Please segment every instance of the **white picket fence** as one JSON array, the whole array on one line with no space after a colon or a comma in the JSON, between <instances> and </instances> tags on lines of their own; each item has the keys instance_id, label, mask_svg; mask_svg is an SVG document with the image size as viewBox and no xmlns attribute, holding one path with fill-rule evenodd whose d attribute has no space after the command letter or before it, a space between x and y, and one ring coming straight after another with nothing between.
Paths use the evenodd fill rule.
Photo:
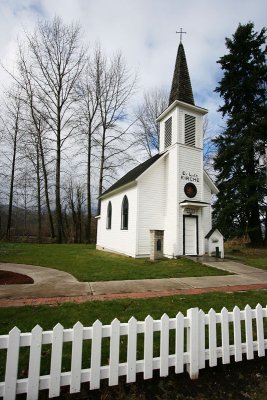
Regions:
<instances>
[{"instance_id":1,"label":"white picket fence","mask_svg":"<svg viewBox=\"0 0 267 400\"><path fill-rule=\"evenodd\" d=\"M6 400L16 399L16 394L27 393L27 399L38 399L39 390L49 389L49 398L60 396L60 387L69 385L71 393L80 392L82 382L89 382L90 389L99 389L101 379L107 379L110 386L118 384L119 376L127 376L127 382L135 382L137 373L142 372L145 380L153 377L153 370L159 369L161 376L167 376L169 372L169 367L174 367L176 373L183 373L185 364L192 380L197 378L200 369L204 368L207 360L210 367L217 366L217 358L222 358L222 364L230 363L230 359L237 362L242 360L242 354L245 353L247 359L254 359L254 351L261 357L265 355L267 341L264 337L264 326L267 315L267 309L259 305L253 310L248 305L242 311L236 306L231 313L225 308L218 314L212 308L207 315L197 308L188 309L186 316L179 312L175 318L169 318L165 313L160 320L154 320L148 315L144 321L138 321L133 317L126 323L121 323L116 319L109 325L104 325L98 320L90 327L84 327L81 323L77 322L72 329L64 329L60 324L56 325L52 331L42 331L41 327L37 325L30 333L21 333L17 327L13 328L8 335L0 335L0 349L7 349L6 360L5 381L0 383L0 395ZM26 346L30 348L29 356L28 377L23 379L18 379L18 367L20 348ZM50 375L40 376L42 345L51 344ZM69 372L62 372L62 362L63 346L65 342L72 342L71 367ZM102 338L110 338L109 349L109 365L101 365ZM91 356L86 369L82 369L83 341L91 341ZM126 362L120 362L120 345L122 336L127 336L127 349ZM144 334L142 338L144 346L143 359L137 359L137 341L140 334ZM154 332L160 332L160 350L158 358L153 355L155 338ZM172 354L170 354L170 332L174 332L174 343Z\"/></svg>"}]
</instances>

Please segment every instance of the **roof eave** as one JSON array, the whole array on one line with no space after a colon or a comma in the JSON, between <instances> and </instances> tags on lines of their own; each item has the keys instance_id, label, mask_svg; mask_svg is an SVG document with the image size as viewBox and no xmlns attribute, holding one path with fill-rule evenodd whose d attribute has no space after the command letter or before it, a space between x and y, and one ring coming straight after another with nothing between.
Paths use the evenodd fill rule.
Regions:
<instances>
[{"instance_id":1,"label":"roof eave","mask_svg":"<svg viewBox=\"0 0 267 400\"><path fill-rule=\"evenodd\" d=\"M137 183L151 168L151 167L155 166L169 154L168 151L165 151L161 153L160 156L156 162L155 162L151 165L144 171L143 172L143 173L139 175L136 179Z\"/></svg>"},{"instance_id":2,"label":"roof eave","mask_svg":"<svg viewBox=\"0 0 267 400\"><path fill-rule=\"evenodd\" d=\"M204 115L208 113L208 110L204 108L186 103L179 100L176 100L170 105L157 117L156 121L158 122L162 120L171 110L177 106L180 106L189 110L189 111L193 111L198 113L202 115Z\"/></svg>"},{"instance_id":3,"label":"roof eave","mask_svg":"<svg viewBox=\"0 0 267 400\"><path fill-rule=\"evenodd\" d=\"M217 187L212 180L206 171L204 169L203 173L204 171L204 178L206 181L206 182L210 188L213 194L218 194L219 192L218 188Z\"/></svg>"},{"instance_id":4,"label":"roof eave","mask_svg":"<svg viewBox=\"0 0 267 400\"><path fill-rule=\"evenodd\" d=\"M120 192L128 189L132 187L136 186L137 182L137 180L135 179L121 186L110 191L99 196L98 199L104 199L108 197L110 197L110 195L114 195Z\"/></svg>"}]
</instances>

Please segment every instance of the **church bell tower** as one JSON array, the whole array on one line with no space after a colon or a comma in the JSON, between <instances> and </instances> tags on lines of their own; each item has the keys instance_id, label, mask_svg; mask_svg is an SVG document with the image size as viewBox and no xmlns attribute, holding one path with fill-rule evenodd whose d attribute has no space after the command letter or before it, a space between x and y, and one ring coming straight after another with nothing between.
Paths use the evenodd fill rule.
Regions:
<instances>
[{"instance_id":1,"label":"church bell tower","mask_svg":"<svg viewBox=\"0 0 267 400\"><path fill-rule=\"evenodd\" d=\"M156 119L160 124L160 153L168 153L166 157L167 168L166 187L168 208L172 210L166 214L165 223L165 235L171 235L175 238L164 252L170 256L185 255L196 255L204 253L203 224L204 208L210 205L204 201L203 162L203 117L209 111L195 105L193 93L183 45L180 41L177 54L169 100L169 107ZM171 243L171 238L167 237L165 243Z\"/></svg>"}]
</instances>

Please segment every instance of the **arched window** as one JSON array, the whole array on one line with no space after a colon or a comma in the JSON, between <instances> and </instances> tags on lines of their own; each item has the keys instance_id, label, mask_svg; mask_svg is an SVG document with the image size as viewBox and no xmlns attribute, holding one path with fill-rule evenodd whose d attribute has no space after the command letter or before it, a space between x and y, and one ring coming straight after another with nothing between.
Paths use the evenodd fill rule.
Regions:
<instances>
[{"instance_id":1,"label":"arched window","mask_svg":"<svg viewBox=\"0 0 267 400\"><path fill-rule=\"evenodd\" d=\"M106 227L107 229L111 229L112 215L112 205L110 201L109 201L107 209L107 216Z\"/></svg>"},{"instance_id":2,"label":"arched window","mask_svg":"<svg viewBox=\"0 0 267 400\"><path fill-rule=\"evenodd\" d=\"M128 222L129 206L128 199L126 195L125 195L122 202L121 219L121 229L126 230L128 229Z\"/></svg>"}]
</instances>

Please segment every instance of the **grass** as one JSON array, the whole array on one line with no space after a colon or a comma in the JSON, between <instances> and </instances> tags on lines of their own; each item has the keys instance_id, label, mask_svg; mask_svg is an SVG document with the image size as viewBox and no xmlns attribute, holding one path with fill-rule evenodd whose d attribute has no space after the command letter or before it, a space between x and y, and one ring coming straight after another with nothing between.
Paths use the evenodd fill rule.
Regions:
<instances>
[{"instance_id":1,"label":"grass","mask_svg":"<svg viewBox=\"0 0 267 400\"><path fill-rule=\"evenodd\" d=\"M226 257L228 257L236 261L239 261L250 266L262 269L267 270L267 249L265 248L261 248L255 249L247 247L241 246L237 246L239 247L229 248L231 249L226 249Z\"/></svg>"},{"instance_id":2,"label":"grass","mask_svg":"<svg viewBox=\"0 0 267 400\"><path fill-rule=\"evenodd\" d=\"M102 323L109 324L114 318L118 318L122 322L126 322L132 316L139 320L143 320L149 313L155 319L159 319L163 313L167 313L170 317L174 317L180 310L184 314L188 308L198 307L207 312L210 308L214 308L218 312L224 306L231 310L236 305L243 309L248 304L253 308L259 303L265 306L267 303L267 290L242 292L230 292L230 288L228 293L206 293L195 295L184 295L145 299L124 299L108 301L93 301L80 304L70 303L54 306L28 306L20 307L0 308L0 334L5 334L16 325L23 331L29 331L37 324L41 325L44 330L52 329L59 322L66 328L72 327L78 320L85 325L89 326L98 318Z\"/></svg>"},{"instance_id":3,"label":"grass","mask_svg":"<svg viewBox=\"0 0 267 400\"><path fill-rule=\"evenodd\" d=\"M0 243L0 261L36 265L53 268L67 272L73 275L80 281L102 281L143 279L172 278L227 275L228 273L224 271L206 266L184 258L176 259L164 259L153 262L147 259L136 259L111 253L101 251L97 251L93 245L67 245L45 244L22 244Z\"/></svg>"}]
</instances>

